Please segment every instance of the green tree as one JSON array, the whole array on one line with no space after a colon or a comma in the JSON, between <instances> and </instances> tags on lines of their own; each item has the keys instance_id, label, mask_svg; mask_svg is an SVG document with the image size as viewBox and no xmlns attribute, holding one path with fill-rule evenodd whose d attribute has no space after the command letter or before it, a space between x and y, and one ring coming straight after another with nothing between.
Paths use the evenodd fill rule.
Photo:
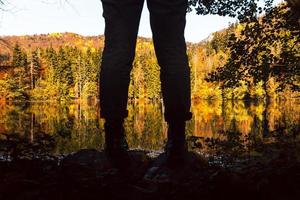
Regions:
<instances>
[{"instance_id":1,"label":"green tree","mask_svg":"<svg viewBox=\"0 0 300 200\"><path fill-rule=\"evenodd\" d=\"M31 53L30 64L30 75L31 89L34 89L35 87L36 80L39 78L41 67L40 53L38 49L36 50L35 50Z\"/></svg>"},{"instance_id":2,"label":"green tree","mask_svg":"<svg viewBox=\"0 0 300 200\"><path fill-rule=\"evenodd\" d=\"M28 93L30 85L30 80L28 70L28 64L27 53L21 49L21 48L18 43L14 46L13 50L12 61L13 71L8 75L7 82L11 85L6 89L9 91L7 97L8 98L13 100L28 99L29 97Z\"/></svg>"},{"instance_id":3,"label":"green tree","mask_svg":"<svg viewBox=\"0 0 300 200\"><path fill-rule=\"evenodd\" d=\"M22 67L27 68L28 63L27 58L27 54L24 52L22 50L18 43L16 43L13 49L12 66L17 67Z\"/></svg>"}]
</instances>

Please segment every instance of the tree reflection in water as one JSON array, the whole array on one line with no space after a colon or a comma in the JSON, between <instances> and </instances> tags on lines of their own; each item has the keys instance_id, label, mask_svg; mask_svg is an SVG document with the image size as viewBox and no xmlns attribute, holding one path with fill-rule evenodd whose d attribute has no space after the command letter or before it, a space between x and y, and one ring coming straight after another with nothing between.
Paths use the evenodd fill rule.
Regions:
<instances>
[{"instance_id":1,"label":"tree reflection in water","mask_svg":"<svg viewBox=\"0 0 300 200\"><path fill-rule=\"evenodd\" d=\"M86 148L91 148L102 149L104 140L103 120L99 119L99 109L98 105L83 103L70 103L66 104L50 103L33 103L29 104L4 104L0 105L0 138L2 142L0 148L4 148L3 141L18 137L29 144L33 144L45 136L53 137L54 145L47 147L47 151L54 155L73 152ZM187 134L191 141L197 141L192 138L210 138L209 142L198 143L198 147L202 151L210 152L214 148L211 141L234 140L236 147L227 146L228 150L238 147L238 143L250 138L252 144L258 143L276 132L277 133L282 130L286 133L292 132L300 123L300 103L295 101L273 102L267 105L264 103L237 101L198 101L193 103L193 119L187 123ZM135 149L156 150L162 150L166 137L166 132L167 126L163 119L162 110L160 103L153 103L137 102L129 104L129 115L125 123L125 128L127 133L127 137L130 147ZM226 151L223 147L222 151Z\"/></svg>"}]
</instances>

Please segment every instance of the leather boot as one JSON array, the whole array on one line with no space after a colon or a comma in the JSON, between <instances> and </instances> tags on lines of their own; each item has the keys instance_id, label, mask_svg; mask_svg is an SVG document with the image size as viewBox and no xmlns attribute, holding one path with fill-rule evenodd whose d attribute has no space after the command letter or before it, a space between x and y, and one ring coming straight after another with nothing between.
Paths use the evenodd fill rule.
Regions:
<instances>
[{"instance_id":1,"label":"leather boot","mask_svg":"<svg viewBox=\"0 0 300 200\"><path fill-rule=\"evenodd\" d=\"M105 125L104 123L105 135L105 143L104 152L111 158L117 159L121 159L128 156L127 152L128 150L128 144L126 140L124 127L123 126L123 120L106 120Z\"/></svg>"},{"instance_id":2,"label":"leather boot","mask_svg":"<svg viewBox=\"0 0 300 200\"><path fill-rule=\"evenodd\" d=\"M185 137L185 121L182 121L178 122L173 122L168 124L168 132L167 134L168 138L167 143L165 147L165 152L167 157L167 161L170 166L177 166L183 163L184 159L185 158L188 151L187 145Z\"/></svg>"}]
</instances>

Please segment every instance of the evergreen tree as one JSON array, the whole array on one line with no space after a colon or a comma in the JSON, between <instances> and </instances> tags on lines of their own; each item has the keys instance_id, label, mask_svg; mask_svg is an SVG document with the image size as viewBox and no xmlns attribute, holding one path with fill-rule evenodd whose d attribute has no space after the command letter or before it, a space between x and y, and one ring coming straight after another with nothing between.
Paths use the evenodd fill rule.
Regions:
<instances>
[{"instance_id":1,"label":"evergreen tree","mask_svg":"<svg viewBox=\"0 0 300 200\"><path fill-rule=\"evenodd\" d=\"M30 66L30 75L31 89L34 89L35 87L36 80L38 79L40 74L41 64L39 52L39 50L35 50L31 53Z\"/></svg>"}]
</instances>

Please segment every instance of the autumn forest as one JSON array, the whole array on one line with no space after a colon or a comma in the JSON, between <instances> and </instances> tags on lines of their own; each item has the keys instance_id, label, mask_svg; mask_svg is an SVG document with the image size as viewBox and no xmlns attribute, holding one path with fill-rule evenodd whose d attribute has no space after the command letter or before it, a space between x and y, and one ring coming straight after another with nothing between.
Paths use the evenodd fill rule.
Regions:
<instances>
[{"instance_id":1,"label":"autumn forest","mask_svg":"<svg viewBox=\"0 0 300 200\"><path fill-rule=\"evenodd\" d=\"M124 121L124 131L117 135L128 142L129 148L126 152L129 156L118 164L103 151L107 146L107 123L100 117L99 94L99 78L102 56L105 40L103 35L95 36L84 36L71 32L55 32L44 34L13 36L0 36L0 199L132 199L162 200L167 199L232 199L299 199L300 195L300 14L300 0L279 1L269 0L230 0L226 1L208 0L188 0L188 11L200 15L214 15L232 17L237 21L226 28L210 34L207 38L198 43L187 42L187 54L189 61L192 98L192 119L186 122L184 140L185 152L183 160L172 165L168 164L168 149L170 125L164 119L165 110L160 87L160 72L151 38L138 37L135 56L130 77L128 109L128 116ZM46 2L49 9L51 3L66 4L77 3L92 13L91 8L79 1L57 0L38 0L39 5ZM18 5L22 1L0 0L0 13L10 11L12 1ZM36 5L37 11L41 12L41 7ZM36 16L33 8L30 12ZM206 29L200 26L194 29ZM57 19L62 19L51 12Z\"/></svg>"},{"instance_id":2,"label":"autumn forest","mask_svg":"<svg viewBox=\"0 0 300 200\"><path fill-rule=\"evenodd\" d=\"M264 99L268 98L283 99L297 97L300 85L299 78L300 74L299 63L300 44L299 39L299 24L292 22L289 11L284 4L276 7L266 15L253 22L232 24L229 28L213 33L210 37L199 43L189 43L187 52L191 69L192 91L192 99ZM104 40L103 36L85 37L71 33L54 33L50 34L25 36L1 36L0 83L0 101L21 101L26 100L35 101L56 100L60 101L96 99L98 94L99 71ZM156 60L152 40L145 38L138 38L129 91L129 99L161 100L159 77L160 70Z\"/></svg>"}]
</instances>

